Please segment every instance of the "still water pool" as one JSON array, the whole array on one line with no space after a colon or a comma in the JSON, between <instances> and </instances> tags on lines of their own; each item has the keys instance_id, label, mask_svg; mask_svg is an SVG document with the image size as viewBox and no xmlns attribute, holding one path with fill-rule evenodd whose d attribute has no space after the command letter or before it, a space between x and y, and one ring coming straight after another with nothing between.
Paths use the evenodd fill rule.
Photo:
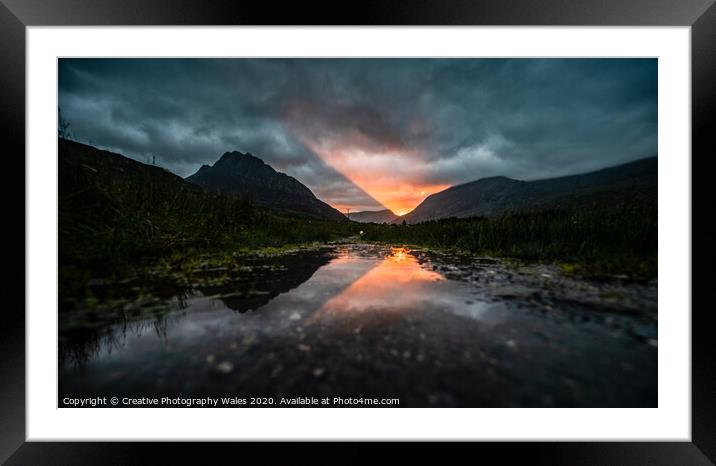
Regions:
<instances>
[{"instance_id":1,"label":"still water pool","mask_svg":"<svg viewBox=\"0 0 716 466\"><path fill-rule=\"evenodd\" d=\"M657 406L657 340L656 285L588 282L561 274L555 267L513 264L490 258L465 258L426 251L351 243L253 259L235 275L205 267L207 280L175 286L143 276L143 296L117 304L108 312L67 311L60 314L59 398L89 396L145 397L149 396L320 397L324 396L398 398L402 407ZM118 288L117 284L105 283L100 286ZM223 280L209 280L219 273Z\"/></svg>"}]
</instances>

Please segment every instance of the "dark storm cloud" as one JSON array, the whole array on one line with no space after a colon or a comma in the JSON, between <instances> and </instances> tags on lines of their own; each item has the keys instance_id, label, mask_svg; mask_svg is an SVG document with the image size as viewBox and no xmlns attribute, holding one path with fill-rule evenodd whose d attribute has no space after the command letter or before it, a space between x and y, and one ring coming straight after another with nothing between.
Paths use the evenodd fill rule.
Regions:
<instances>
[{"instance_id":1,"label":"dark storm cloud","mask_svg":"<svg viewBox=\"0 0 716 466\"><path fill-rule=\"evenodd\" d=\"M651 59L128 59L61 59L59 74L60 106L75 138L143 160L155 154L159 163L183 177L192 173L203 163L212 163L226 150L250 151L276 168L298 178L329 203L360 208L379 207L371 195L385 204L391 195L385 185L437 186L457 184L492 175L534 179L587 171L657 154L657 60Z\"/></svg>"}]
</instances>

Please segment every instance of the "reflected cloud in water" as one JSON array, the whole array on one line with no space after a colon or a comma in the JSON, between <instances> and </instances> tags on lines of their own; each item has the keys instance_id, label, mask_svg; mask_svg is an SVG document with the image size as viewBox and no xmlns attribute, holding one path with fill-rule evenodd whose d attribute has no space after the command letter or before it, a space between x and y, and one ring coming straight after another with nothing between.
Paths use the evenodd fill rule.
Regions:
<instances>
[{"instance_id":1,"label":"reflected cloud in water","mask_svg":"<svg viewBox=\"0 0 716 466\"><path fill-rule=\"evenodd\" d=\"M59 384L60 396L133 395L261 396L306 395L400 396L407 406L533 406L602 404L607 405L650 405L655 398L651 379L655 373L655 349L607 326L578 320L557 319L526 310L519 299L490 300L483 289L461 279L454 259L402 248L364 245L349 245L270 258L250 269L257 272L231 281L226 287L197 288L172 299L164 310L131 316L124 313L113 321L86 313L61 315ZM600 384L612 379L622 380L637 367L642 376L618 392L605 392ZM579 392L561 382L567 373L571 380L584 380Z\"/></svg>"}]
</instances>

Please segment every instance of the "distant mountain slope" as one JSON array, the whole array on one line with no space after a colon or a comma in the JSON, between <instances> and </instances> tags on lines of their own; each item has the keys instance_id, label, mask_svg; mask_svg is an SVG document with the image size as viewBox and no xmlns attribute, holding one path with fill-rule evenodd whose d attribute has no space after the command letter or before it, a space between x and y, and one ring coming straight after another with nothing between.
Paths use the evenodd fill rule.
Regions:
<instances>
[{"instance_id":1,"label":"distant mountain slope","mask_svg":"<svg viewBox=\"0 0 716 466\"><path fill-rule=\"evenodd\" d=\"M457 217L493 216L508 212L520 212L569 207L579 207L610 206L636 199L656 200L657 194L658 166L656 156L584 174L533 181L520 181L504 177L496 177L486 178L450 188L430 196L411 212L393 222L417 223L444 218Z\"/></svg>"},{"instance_id":2,"label":"distant mountain slope","mask_svg":"<svg viewBox=\"0 0 716 466\"><path fill-rule=\"evenodd\" d=\"M186 178L186 180L204 188L228 194L244 197L255 205L273 208L305 214L315 217L332 220L346 220L345 216L337 210L319 199L304 185L294 178L276 171L257 157L234 151L224 153L218 161L212 166L204 165L194 174Z\"/></svg>"},{"instance_id":3,"label":"distant mountain slope","mask_svg":"<svg viewBox=\"0 0 716 466\"><path fill-rule=\"evenodd\" d=\"M365 211L350 213L349 218L350 220L362 223L390 223L398 218L398 216L388 209L377 211Z\"/></svg>"},{"instance_id":4,"label":"distant mountain slope","mask_svg":"<svg viewBox=\"0 0 716 466\"><path fill-rule=\"evenodd\" d=\"M144 185L155 190L163 190L184 191L198 193L204 192L201 188L186 181L182 178L158 166L145 164L119 154L99 149L88 145L65 139L59 139L59 166L60 180L59 187L61 196L66 189L66 186L74 186L78 177L90 178L91 183L108 187L114 184L124 186L129 185L136 190L138 186Z\"/></svg>"}]
</instances>

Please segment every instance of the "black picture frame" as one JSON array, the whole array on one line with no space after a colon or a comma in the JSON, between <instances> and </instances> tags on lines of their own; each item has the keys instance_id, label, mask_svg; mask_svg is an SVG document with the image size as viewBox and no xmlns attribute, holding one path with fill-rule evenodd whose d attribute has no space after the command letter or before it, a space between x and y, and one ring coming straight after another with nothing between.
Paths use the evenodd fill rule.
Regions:
<instances>
[{"instance_id":1,"label":"black picture frame","mask_svg":"<svg viewBox=\"0 0 716 466\"><path fill-rule=\"evenodd\" d=\"M371 0L358 4L324 5L318 2L286 2L278 8L269 2L219 0L211 2L196 0L0 0L0 116L2 120L4 163L12 165L13 174L25 173L25 28L29 26L136 25L434 25L450 26L471 25L691 26L692 106L692 175L698 174L708 148L714 148L714 133L709 124L713 119L716 100L716 7L713 0L497 0L493 1L457 0ZM707 324L711 308L692 306L692 442L575 442L481 443L460 444L461 449L471 448L506 459L526 459L542 464L713 464L716 460L716 365L709 354L711 326ZM165 463L173 456L188 460L206 457L203 449L212 448L211 457L234 452L237 444L141 443L129 444L116 442L25 442L25 300L20 305L6 306L0 344L0 460L12 464L143 464L147 454L161 454ZM356 461L371 461L373 445L333 444L322 446L322 453L345 447L340 457ZM272 446L262 443L238 446L243 455L259 454L270 460L276 452ZM16 270L5 286L16 290L25 289L25 275ZM710 198L696 195L692 182L692 212ZM308 445L294 443L286 445L295 454L307 453ZM10 235L26 246L24 226ZM16 217L25 216L25 206L16 202L5 210L17 209ZM692 297L695 285L708 279L707 274L693 274ZM414 454L420 454L426 446L415 444L410 447ZM704 233L714 232L703 220ZM694 259L705 262L708 258L700 255ZM689 312L689 309L673 309L672 312Z\"/></svg>"}]
</instances>

